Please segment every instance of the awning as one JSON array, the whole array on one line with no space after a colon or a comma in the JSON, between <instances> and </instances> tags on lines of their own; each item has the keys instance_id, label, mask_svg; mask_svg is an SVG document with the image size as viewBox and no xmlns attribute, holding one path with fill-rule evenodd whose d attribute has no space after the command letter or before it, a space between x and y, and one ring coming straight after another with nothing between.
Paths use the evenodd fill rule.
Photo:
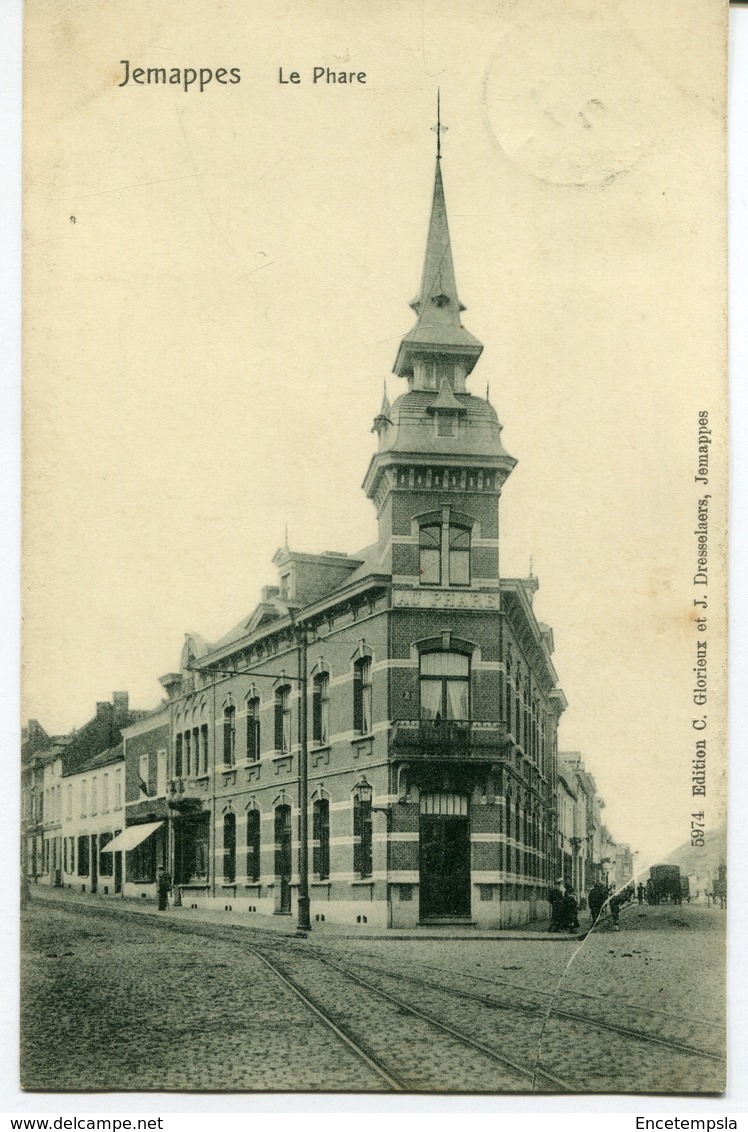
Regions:
<instances>
[{"instance_id":1,"label":"awning","mask_svg":"<svg viewBox=\"0 0 748 1132\"><path fill-rule=\"evenodd\" d=\"M142 843L165 823L162 821L134 825L127 828L99 851L103 853L131 850Z\"/></svg>"}]
</instances>

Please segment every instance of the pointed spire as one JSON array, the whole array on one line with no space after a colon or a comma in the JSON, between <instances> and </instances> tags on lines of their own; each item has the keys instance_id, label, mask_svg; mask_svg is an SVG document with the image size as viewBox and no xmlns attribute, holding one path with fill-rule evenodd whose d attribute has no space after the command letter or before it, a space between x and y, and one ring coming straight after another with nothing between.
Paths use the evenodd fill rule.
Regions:
<instances>
[{"instance_id":1,"label":"pointed spire","mask_svg":"<svg viewBox=\"0 0 748 1132\"><path fill-rule=\"evenodd\" d=\"M379 414L375 418L371 431L379 433L391 426L392 422L390 416L391 410L391 406L389 401L385 381L384 388L383 399Z\"/></svg>"},{"instance_id":2,"label":"pointed spire","mask_svg":"<svg viewBox=\"0 0 748 1132\"><path fill-rule=\"evenodd\" d=\"M400 376L408 376L413 373L414 355L440 354L461 355L465 361L467 374L471 371L482 350L482 344L461 326L461 313L465 308L460 301L457 290L441 168L440 140L438 140L434 188L421 285L418 296L410 305L418 316L416 326L402 340L393 371ZM444 128L441 124L439 106L436 130L439 139Z\"/></svg>"}]
</instances>

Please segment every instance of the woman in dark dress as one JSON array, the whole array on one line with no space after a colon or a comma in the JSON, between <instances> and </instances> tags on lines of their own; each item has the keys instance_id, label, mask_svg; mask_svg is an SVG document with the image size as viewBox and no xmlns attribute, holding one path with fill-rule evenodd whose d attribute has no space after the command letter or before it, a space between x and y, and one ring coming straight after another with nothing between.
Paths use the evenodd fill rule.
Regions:
<instances>
[{"instance_id":1,"label":"woman in dark dress","mask_svg":"<svg viewBox=\"0 0 748 1132\"><path fill-rule=\"evenodd\" d=\"M166 869L161 868L158 872L157 881L158 903L158 910L167 910L168 906L168 895L172 888L172 884L170 875Z\"/></svg>"}]
</instances>

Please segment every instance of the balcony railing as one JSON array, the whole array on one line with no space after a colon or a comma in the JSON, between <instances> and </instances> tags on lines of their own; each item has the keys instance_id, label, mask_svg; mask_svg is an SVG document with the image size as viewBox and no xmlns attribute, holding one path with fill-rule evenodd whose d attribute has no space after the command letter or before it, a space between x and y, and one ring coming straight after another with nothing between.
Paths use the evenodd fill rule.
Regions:
<instances>
[{"instance_id":1,"label":"balcony railing","mask_svg":"<svg viewBox=\"0 0 748 1132\"><path fill-rule=\"evenodd\" d=\"M442 759L483 758L488 759L501 758L506 747L507 729L504 723L497 721L444 720L402 720L394 721L391 728L391 747L394 752L419 757Z\"/></svg>"}]
</instances>

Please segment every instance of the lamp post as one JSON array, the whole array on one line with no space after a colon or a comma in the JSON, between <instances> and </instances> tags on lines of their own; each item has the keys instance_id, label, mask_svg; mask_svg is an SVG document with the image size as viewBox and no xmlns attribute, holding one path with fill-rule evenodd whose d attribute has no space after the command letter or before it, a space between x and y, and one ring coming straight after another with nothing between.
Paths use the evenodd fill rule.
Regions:
<instances>
[{"instance_id":1,"label":"lamp post","mask_svg":"<svg viewBox=\"0 0 748 1132\"><path fill-rule=\"evenodd\" d=\"M308 711L307 634L306 625L298 622L295 626L299 650L299 660L298 679L300 691L299 724L300 751L299 758L299 883L297 903L297 926L300 931L311 931L310 910L308 852Z\"/></svg>"}]
</instances>

